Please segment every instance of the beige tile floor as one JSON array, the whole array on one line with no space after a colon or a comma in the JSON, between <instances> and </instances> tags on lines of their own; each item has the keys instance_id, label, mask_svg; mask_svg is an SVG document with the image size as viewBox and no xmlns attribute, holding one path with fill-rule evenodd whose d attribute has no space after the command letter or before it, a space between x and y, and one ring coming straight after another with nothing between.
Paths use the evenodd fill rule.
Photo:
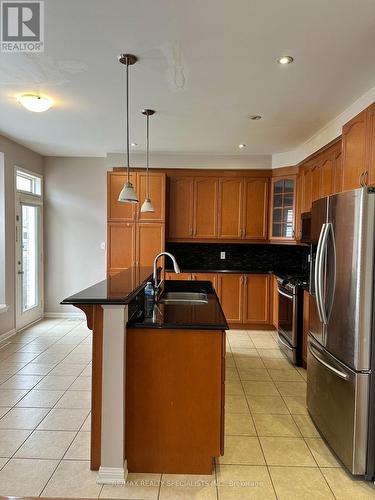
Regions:
<instances>
[{"instance_id":1,"label":"beige tile floor","mask_svg":"<svg viewBox=\"0 0 375 500\"><path fill-rule=\"evenodd\" d=\"M213 476L196 476L145 474L129 474L127 485L116 487L96 485L96 473L89 471L91 358L91 333L81 320L45 320L0 344L0 495L90 498L216 500L247 499L271 499L290 500L315 499L360 500L375 499L375 486L360 480L354 480L345 471L324 443L307 414L305 402L306 370L295 368L284 358L277 345L274 332L244 331L230 331L227 336L226 387L225 455L217 459Z\"/></svg>"}]
</instances>

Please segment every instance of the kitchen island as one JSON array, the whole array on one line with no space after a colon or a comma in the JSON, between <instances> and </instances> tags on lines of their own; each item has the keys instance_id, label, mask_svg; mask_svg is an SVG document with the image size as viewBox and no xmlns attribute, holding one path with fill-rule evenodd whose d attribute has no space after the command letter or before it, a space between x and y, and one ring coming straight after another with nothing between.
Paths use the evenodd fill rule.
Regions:
<instances>
[{"instance_id":1,"label":"kitchen island","mask_svg":"<svg viewBox=\"0 0 375 500\"><path fill-rule=\"evenodd\" d=\"M91 468L98 471L98 482L104 484L124 484L128 472L191 473L211 474L213 458L223 453L224 420L224 385L225 331L227 324L211 282L164 282L161 299L155 306L151 317L145 317L143 310L144 296L143 290L152 273L151 268L131 268L64 300L62 304L72 304L85 312L88 326L93 332L92 403ZM163 293L169 290L192 290L203 293L207 299L200 303L184 302L163 302Z\"/></svg>"}]
</instances>

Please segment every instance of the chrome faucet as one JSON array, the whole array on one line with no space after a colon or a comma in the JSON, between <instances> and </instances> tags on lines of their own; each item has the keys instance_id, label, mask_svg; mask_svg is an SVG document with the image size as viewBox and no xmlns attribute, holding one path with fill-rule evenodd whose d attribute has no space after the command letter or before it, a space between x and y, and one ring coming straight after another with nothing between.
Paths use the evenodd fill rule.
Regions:
<instances>
[{"instance_id":1,"label":"chrome faucet","mask_svg":"<svg viewBox=\"0 0 375 500\"><path fill-rule=\"evenodd\" d=\"M162 282L158 283L158 279L157 264L159 258L164 255L170 257L173 263L175 273L179 273L181 272L179 267L175 258L171 253L167 252L161 252L155 257L153 267L153 275L154 289L157 291L161 283Z\"/></svg>"}]
</instances>

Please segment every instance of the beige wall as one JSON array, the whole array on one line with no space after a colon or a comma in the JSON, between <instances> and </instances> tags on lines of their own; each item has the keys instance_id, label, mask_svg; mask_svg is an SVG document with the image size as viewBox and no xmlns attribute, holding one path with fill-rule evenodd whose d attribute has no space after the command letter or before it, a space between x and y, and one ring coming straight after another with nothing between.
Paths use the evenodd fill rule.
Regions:
<instances>
[{"instance_id":1,"label":"beige wall","mask_svg":"<svg viewBox=\"0 0 375 500\"><path fill-rule=\"evenodd\" d=\"M46 157L45 163L45 313L57 313L80 312L72 306L61 306L60 301L68 296L77 292L105 278L106 262L106 252L100 248L101 242L106 242L106 169L105 158Z\"/></svg>"},{"instance_id":2,"label":"beige wall","mask_svg":"<svg viewBox=\"0 0 375 500\"><path fill-rule=\"evenodd\" d=\"M6 304L10 309L5 313L0 314L0 335L12 331L15 327L15 204L14 167L17 166L43 175L43 167L44 161L42 156L0 135L0 150L4 155L5 214L5 286Z\"/></svg>"}]
</instances>

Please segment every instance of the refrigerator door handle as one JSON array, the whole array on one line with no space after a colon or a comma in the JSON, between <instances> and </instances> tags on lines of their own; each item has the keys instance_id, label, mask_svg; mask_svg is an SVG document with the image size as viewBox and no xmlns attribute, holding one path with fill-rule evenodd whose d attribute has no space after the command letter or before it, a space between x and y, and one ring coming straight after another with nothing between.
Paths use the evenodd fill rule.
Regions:
<instances>
[{"instance_id":1,"label":"refrigerator door handle","mask_svg":"<svg viewBox=\"0 0 375 500\"><path fill-rule=\"evenodd\" d=\"M326 232L327 225L325 222L322 226L317 247L314 278L315 280L315 289L317 308L319 316L320 321L324 324L325 313L323 303L323 294L322 290L323 282L322 284L323 268L323 243Z\"/></svg>"},{"instance_id":2,"label":"refrigerator door handle","mask_svg":"<svg viewBox=\"0 0 375 500\"><path fill-rule=\"evenodd\" d=\"M329 283L329 287L330 295L328 298L328 303L325 310L327 323L328 323L332 311L334 300L335 291L336 285L336 244L334 231L332 223L328 223L327 237L325 247L326 248L328 240L328 236L330 236L332 253L333 257L332 268L330 271L331 283Z\"/></svg>"},{"instance_id":3,"label":"refrigerator door handle","mask_svg":"<svg viewBox=\"0 0 375 500\"><path fill-rule=\"evenodd\" d=\"M333 373L337 376L345 380L349 380L349 375L335 368L326 362L321 359L314 351L314 349L313 345L309 343L309 346L308 346L310 354L315 358L315 360L324 366Z\"/></svg>"}]
</instances>

